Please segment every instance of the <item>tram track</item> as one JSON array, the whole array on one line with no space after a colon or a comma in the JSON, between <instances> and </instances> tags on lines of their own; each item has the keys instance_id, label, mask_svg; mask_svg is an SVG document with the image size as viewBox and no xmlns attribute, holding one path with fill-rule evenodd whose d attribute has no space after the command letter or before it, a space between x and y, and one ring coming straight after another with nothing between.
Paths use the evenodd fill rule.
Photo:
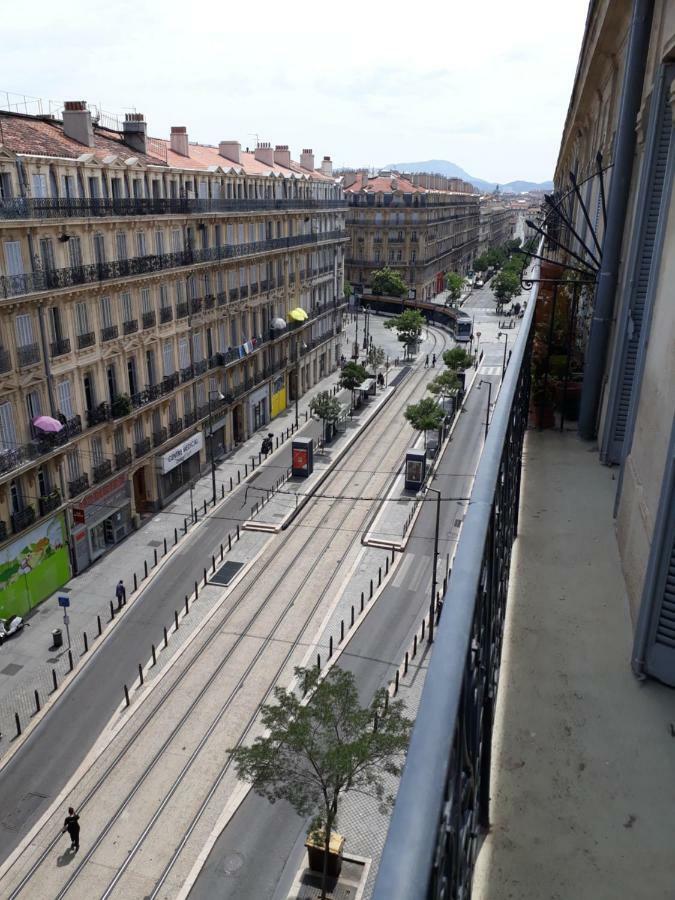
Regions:
<instances>
[{"instance_id":1,"label":"tram track","mask_svg":"<svg viewBox=\"0 0 675 900\"><path fill-rule=\"evenodd\" d=\"M253 627L269 609L276 590L274 586L265 595L237 632L215 669L209 671L203 684L149 762L144 761L144 769L92 843L77 867L54 896L59 900L71 892L93 858L172 746L230 662L251 636ZM266 635L223 701L147 823L99 897L108 898L112 895L166 809L265 653L276 639L277 632L305 588L307 580L304 576L272 623ZM168 702L194 671L196 666L223 636L226 629L254 593L257 581L250 571L246 581L254 582L244 588L236 600L217 621L208 624L211 630L185 668L181 670L128 740L113 757L77 806L80 811L92 804L111 775L129 756ZM389 455L398 455L397 441L408 426L404 425L393 434L387 428L388 422L400 415L400 407L415 393L423 379L422 370L406 382L397 405L383 415L377 433L366 432L356 440L354 447L362 465L383 447L381 464ZM340 571L337 565L318 593L276 668L262 697L249 717L237 741L237 745L246 739L258 718L260 705L265 702L300 644ZM293 550L278 580L286 579L298 565L311 544L317 540L317 532L305 521L312 518L313 503L301 516L302 528L288 531L275 540L273 555L267 566L289 549ZM157 897L196 826L230 769L229 758L218 771L201 803L185 829L170 859L158 877L151 897ZM337 522L325 527L338 502L333 500L321 517L321 539L318 547L312 547L312 559L322 556L362 500L355 498L342 508ZM21 880L8 896L8 900L20 897L53 851L59 836L50 841ZM337 485L332 492L339 494L352 478L352 473L341 472L339 465L329 478ZM344 554L360 540L360 529L355 527ZM382 430L387 434L386 446L382 440ZM258 576L267 567L263 564L259 567ZM72 896L96 896L88 892Z\"/></svg>"}]
</instances>

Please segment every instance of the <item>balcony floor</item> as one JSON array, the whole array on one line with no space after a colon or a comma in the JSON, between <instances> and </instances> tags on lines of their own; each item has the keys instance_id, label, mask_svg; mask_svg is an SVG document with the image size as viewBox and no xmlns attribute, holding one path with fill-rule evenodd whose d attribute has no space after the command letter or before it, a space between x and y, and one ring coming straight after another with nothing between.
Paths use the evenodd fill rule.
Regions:
<instances>
[{"instance_id":1,"label":"balcony floor","mask_svg":"<svg viewBox=\"0 0 675 900\"><path fill-rule=\"evenodd\" d=\"M657 683L637 681L630 670L632 630L612 518L618 470L601 467L596 454L573 433L529 432L526 438L520 532L515 547L492 762L491 828L478 857L472 900L672 900L675 896L675 735L675 692Z\"/></svg>"}]
</instances>

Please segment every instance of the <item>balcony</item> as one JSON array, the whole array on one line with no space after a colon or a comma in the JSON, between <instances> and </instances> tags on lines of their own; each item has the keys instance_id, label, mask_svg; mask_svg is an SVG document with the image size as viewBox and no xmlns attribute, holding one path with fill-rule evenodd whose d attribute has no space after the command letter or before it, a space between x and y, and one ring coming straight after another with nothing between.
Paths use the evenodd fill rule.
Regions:
<instances>
[{"instance_id":1,"label":"balcony","mask_svg":"<svg viewBox=\"0 0 675 900\"><path fill-rule=\"evenodd\" d=\"M197 314L201 312L202 306L202 302L201 298L191 298L189 305L190 313L193 315Z\"/></svg>"},{"instance_id":2,"label":"balcony","mask_svg":"<svg viewBox=\"0 0 675 900\"><path fill-rule=\"evenodd\" d=\"M173 317L173 309L170 307L160 307L160 324L165 324L172 321Z\"/></svg>"},{"instance_id":3,"label":"balcony","mask_svg":"<svg viewBox=\"0 0 675 900\"><path fill-rule=\"evenodd\" d=\"M217 304L218 307L225 306L227 303L227 292L221 291L216 294Z\"/></svg>"},{"instance_id":4,"label":"balcony","mask_svg":"<svg viewBox=\"0 0 675 900\"><path fill-rule=\"evenodd\" d=\"M207 371L208 365L207 360L200 360L194 364L194 373L196 377L202 374Z\"/></svg>"},{"instance_id":5,"label":"balcony","mask_svg":"<svg viewBox=\"0 0 675 900\"><path fill-rule=\"evenodd\" d=\"M232 301L238 299L238 289L236 288L232 288L230 289L229 290L229 300Z\"/></svg>"},{"instance_id":6,"label":"balcony","mask_svg":"<svg viewBox=\"0 0 675 900\"><path fill-rule=\"evenodd\" d=\"M12 364L11 357L8 351L4 349L0 349L0 375L12 371Z\"/></svg>"},{"instance_id":7,"label":"balcony","mask_svg":"<svg viewBox=\"0 0 675 900\"><path fill-rule=\"evenodd\" d=\"M86 333L77 335L77 346L79 350L85 349L94 345L95 343L95 332L90 332Z\"/></svg>"},{"instance_id":8,"label":"balcony","mask_svg":"<svg viewBox=\"0 0 675 900\"><path fill-rule=\"evenodd\" d=\"M138 320L134 319L123 322L123 334L126 335L132 334L138 331Z\"/></svg>"},{"instance_id":9,"label":"balcony","mask_svg":"<svg viewBox=\"0 0 675 900\"><path fill-rule=\"evenodd\" d=\"M89 478L87 474L83 474L78 477L68 482L69 497L72 499L86 490L89 486Z\"/></svg>"},{"instance_id":10,"label":"balcony","mask_svg":"<svg viewBox=\"0 0 675 900\"><path fill-rule=\"evenodd\" d=\"M165 395L171 393L180 383L180 377L178 372L165 376L161 384L162 394Z\"/></svg>"},{"instance_id":11,"label":"balcony","mask_svg":"<svg viewBox=\"0 0 675 900\"><path fill-rule=\"evenodd\" d=\"M176 319L180 319L187 318L189 314L189 306L187 302L177 303L176 308Z\"/></svg>"},{"instance_id":12,"label":"balcony","mask_svg":"<svg viewBox=\"0 0 675 900\"><path fill-rule=\"evenodd\" d=\"M41 496L38 501L40 516L45 516L57 509L58 509L62 502L61 496L59 492L56 490L45 496Z\"/></svg>"},{"instance_id":13,"label":"balcony","mask_svg":"<svg viewBox=\"0 0 675 900\"><path fill-rule=\"evenodd\" d=\"M204 310L210 310L215 307L216 299L213 294L207 294L203 299L203 306Z\"/></svg>"},{"instance_id":14,"label":"balcony","mask_svg":"<svg viewBox=\"0 0 675 900\"><path fill-rule=\"evenodd\" d=\"M138 441L136 441L134 447L135 455L137 458L142 456L146 454L150 451L151 447L151 442L149 436Z\"/></svg>"},{"instance_id":15,"label":"balcony","mask_svg":"<svg viewBox=\"0 0 675 900\"><path fill-rule=\"evenodd\" d=\"M328 200L322 199L205 199L165 198L113 198L109 199L51 198L13 198L0 200L0 218L5 220L122 217L195 214L256 211L320 209L345 209L348 201L341 199Z\"/></svg>"},{"instance_id":16,"label":"balcony","mask_svg":"<svg viewBox=\"0 0 675 900\"><path fill-rule=\"evenodd\" d=\"M153 432L153 445L155 448L166 442L168 438L168 432L166 427L163 427Z\"/></svg>"},{"instance_id":17,"label":"balcony","mask_svg":"<svg viewBox=\"0 0 675 900\"><path fill-rule=\"evenodd\" d=\"M115 467L118 471L125 468L131 464L132 458L131 448L126 448L115 453Z\"/></svg>"},{"instance_id":18,"label":"balcony","mask_svg":"<svg viewBox=\"0 0 675 900\"><path fill-rule=\"evenodd\" d=\"M171 437L175 436L180 433L183 429L183 418L178 418L169 423L169 436Z\"/></svg>"},{"instance_id":19,"label":"balcony","mask_svg":"<svg viewBox=\"0 0 675 900\"><path fill-rule=\"evenodd\" d=\"M248 297L249 291L249 290L247 285L241 285L239 289L239 293L240 299L244 299Z\"/></svg>"},{"instance_id":20,"label":"balcony","mask_svg":"<svg viewBox=\"0 0 675 900\"><path fill-rule=\"evenodd\" d=\"M186 411L184 414L184 422L185 428L189 428L191 426L196 423L197 419L196 413L192 411Z\"/></svg>"},{"instance_id":21,"label":"balcony","mask_svg":"<svg viewBox=\"0 0 675 900\"><path fill-rule=\"evenodd\" d=\"M71 344L70 340L66 338L62 338L50 343L50 357L53 358L67 354L71 352Z\"/></svg>"},{"instance_id":22,"label":"balcony","mask_svg":"<svg viewBox=\"0 0 675 900\"><path fill-rule=\"evenodd\" d=\"M75 286L131 277L195 265L253 256L290 248L336 241L347 241L345 230L335 230L330 232L283 237L237 245L230 245L198 250L188 249L167 254L142 256L131 259L97 263L13 276L0 276L0 299L37 292L58 290Z\"/></svg>"},{"instance_id":23,"label":"balcony","mask_svg":"<svg viewBox=\"0 0 675 900\"><path fill-rule=\"evenodd\" d=\"M21 346L17 347L17 352L19 368L27 367L34 364L39 363L41 358L39 346L37 343Z\"/></svg>"},{"instance_id":24,"label":"balcony","mask_svg":"<svg viewBox=\"0 0 675 900\"><path fill-rule=\"evenodd\" d=\"M11 519L12 529L15 534L27 528L35 522L36 516L34 507L30 506L26 506L17 512L11 514Z\"/></svg>"},{"instance_id":25,"label":"balcony","mask_svg":"<svg viewBox=\"0 0 675 900\"><path fill-rule=\"evenodd\" d=\"M118 326L113 325L102 328L101 333L101 342L108 342L113 340L118 337Z\"/></svg>"},{"instance_id":26,"label":"balcony","mask_svg":"<svg viewBox=\"0 0 675 900\"><path fill-rule=\"evenodd\" d=\"M183 368L180 372L180 379L181 383L185 383L190 380L194 377L194 369L192 365Z\"/></svg>"},{"instance_id":27,"label":"balcony","mask_svg":"<svg viewBox=\"0 0 675 900\"><path fill-rule=\"evenodd\" d=\"M112 413L108 403L101 403L98 406L86 411L87 425L89 427L93 427L111 419L112 417Z\"/></svg>"}]
</instances>

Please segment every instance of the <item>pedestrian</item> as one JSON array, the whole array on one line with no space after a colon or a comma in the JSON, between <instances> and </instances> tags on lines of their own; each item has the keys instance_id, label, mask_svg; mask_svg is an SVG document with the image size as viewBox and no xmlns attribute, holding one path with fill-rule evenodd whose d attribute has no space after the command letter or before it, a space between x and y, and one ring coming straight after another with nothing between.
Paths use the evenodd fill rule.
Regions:
<instances>
[{"instance_id":1,"label":"pedestrian","mask_svg":"<svg viewBox=\"0 0 675 900\"><path fill-rule=\"evenodd\" d=\"M425 360L425 368L428 368L429 364L429 356L427 353Z\"/></svg>"},{"instance_id":2,"label":"pedestrian","mask_svg":"<svg viewBox=\"0 0 675 900\"><path fill-rule=\"evenodd\" d=\"M62 834L68 831L71 841L71 850L75 851L79 850L79 834L80 832L79 817L75 812L73 807L69 807L68 811L68 815L65 819Z\"/></svg>"},{"instance_id":3,"label":"pedestrian","mask_svg":"<svg viewBox=\"0 0 675 900\"><path fill-rule=\"evenodd\" d=\"M433 354L432 361L432 367L435 367L436 363L436 354Z\"/></svg>"},{"instance_id":4,"label":"pedestrian","mask_svg":"<svg viewBox=\"0 0 675 900\"><path fill-rule=\"evenodd\" d=\"M117 584L115 592L118 603L118 608L126 604L126 590L122 579L120 579Z\"/></svg>"}]
</instances>

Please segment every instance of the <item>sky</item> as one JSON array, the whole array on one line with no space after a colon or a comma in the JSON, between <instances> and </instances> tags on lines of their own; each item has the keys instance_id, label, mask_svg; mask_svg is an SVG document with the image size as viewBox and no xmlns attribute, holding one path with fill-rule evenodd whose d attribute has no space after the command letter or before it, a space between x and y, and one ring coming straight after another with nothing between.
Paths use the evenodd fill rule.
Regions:
<instances>
[{"instance_id":1,"label":"sky","mask_svg":"<svg viewBox=\"0 0 675 900\"><path fill-rule=\"evenodd\" d=\"M474 176L501 184L516 179L540 181L552 178L582 38L588 0L567 0L562 11L553 0L498 0L390 2L345 0L339 4L260 0L235 5L204 0L198 3L117 0L104 5L92 0L71 0L66 5L36 0L27 8L11 3L3 13L3 52L0 67L0 107L6 106L5 92L56 101L84 99L119 117L131 109L144 113L152 136L167 136L172 125L186 125L190 139L208 144L231 139L253 148L257 140L289 145L295 159L305 147L313 149L318 160L330 154L335 166L385 166L390 163L447 158Z\"/></svg>"}]
</instances>

